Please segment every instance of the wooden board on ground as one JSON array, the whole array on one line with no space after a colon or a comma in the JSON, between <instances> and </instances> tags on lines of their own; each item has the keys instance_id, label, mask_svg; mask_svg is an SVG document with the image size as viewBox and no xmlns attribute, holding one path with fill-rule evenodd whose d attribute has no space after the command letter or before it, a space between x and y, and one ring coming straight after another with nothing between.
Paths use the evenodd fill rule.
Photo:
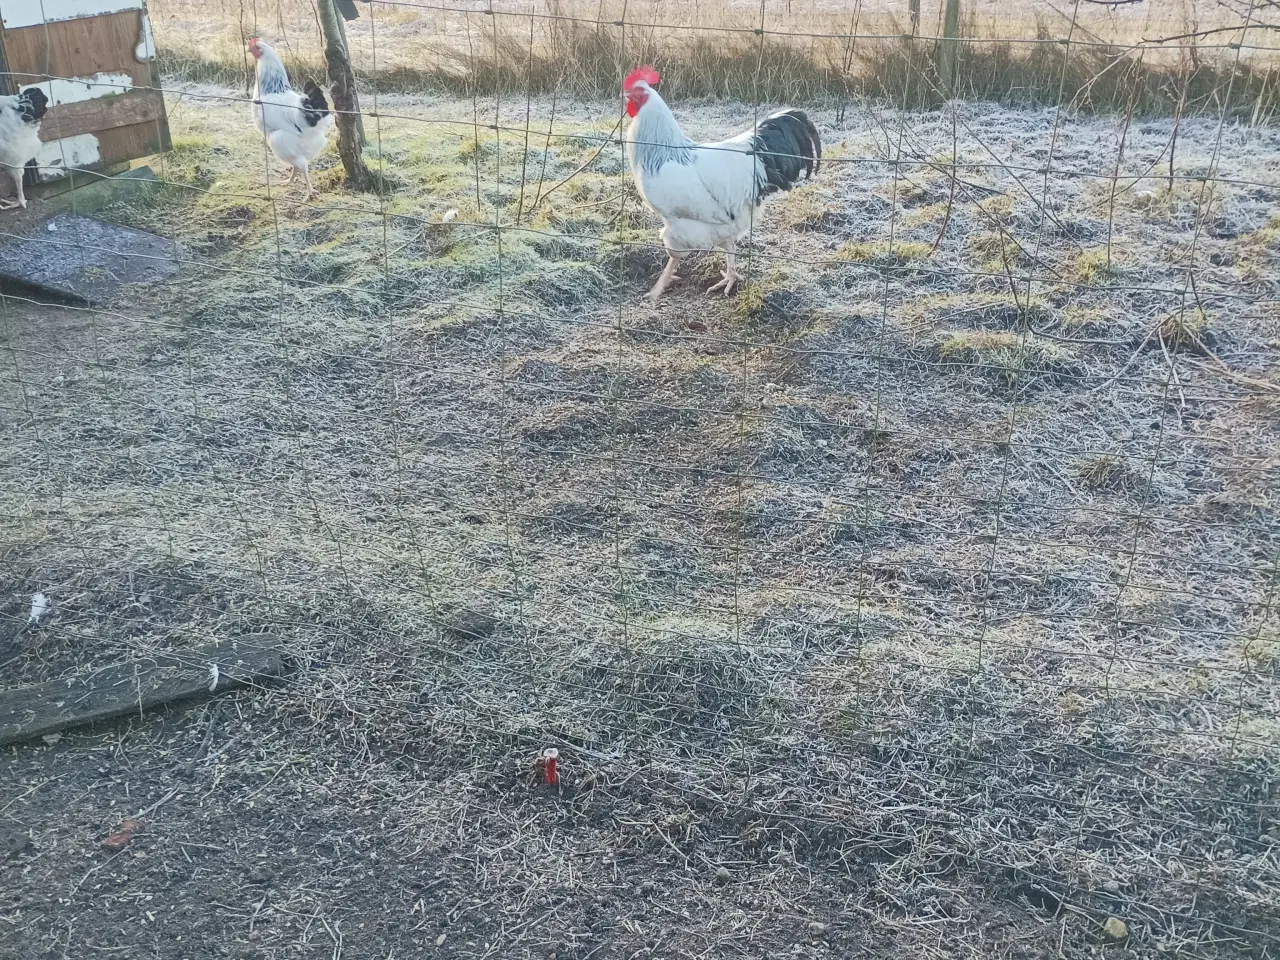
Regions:
<instances>
[{"instance_id":1,"label":"wooden board on ground","mask_svg":"<svg viewBox=\"0 0 1280 960\"><path fill-rule=\"evenodd\" d=\"M88 675L8 690L0 690L0 746L26 741L74 727L139 713L166 703L194 699L282 676L285 668L282 649L274 638L265 636L225 641L179 654L158 654L117 664Z\"/></svg>"}]
</instances>

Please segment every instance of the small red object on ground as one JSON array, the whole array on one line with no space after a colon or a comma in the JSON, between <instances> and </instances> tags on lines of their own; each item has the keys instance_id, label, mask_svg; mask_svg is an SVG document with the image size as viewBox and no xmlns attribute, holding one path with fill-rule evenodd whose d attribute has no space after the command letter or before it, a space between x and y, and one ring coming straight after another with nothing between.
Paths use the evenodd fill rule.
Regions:
<instances>
[{"instance_id":1,"label":"small red object on ground","mask_svg":"<svg viewBox=\"0 0 1280 960\"><path fill-rule=\"evenodd\" d=\"M558 750L555 748L546 748L543 752L542 760L543 762L543 773L544 781L547 785L554 786L558 786Z\"/></svg>"},{"instance_id":2,"label":"small red object on ground","mask_svg":"<svg viewBox=\"0 0 1280 960\"><path fill-rule=\"evenodd\" d=\"M131 842L135 835L144 825L141 820L131 818L122 821L117 830L105 839L101 844L104 849L111 852L117 852L124 849Z\"/></svg>"}]
</instances>

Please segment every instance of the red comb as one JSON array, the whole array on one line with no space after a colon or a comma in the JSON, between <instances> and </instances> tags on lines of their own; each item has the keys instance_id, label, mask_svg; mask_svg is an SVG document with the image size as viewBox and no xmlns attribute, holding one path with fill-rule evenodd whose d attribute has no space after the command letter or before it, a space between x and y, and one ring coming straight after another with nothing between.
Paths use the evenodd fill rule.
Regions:
<instances>
[{"instance_id":1,"label":"red comb","mask_svg":"<svg viewBox=\"0 0 1280 960\"><path fill-rule=\"evenodd\" d=\"M650 66L643 66L630 73L625 77L623 87L624 91L630 90L638 83L643 82L652 87L658 85L660 78L659 73Z\"/></svg>"}]
</instances>

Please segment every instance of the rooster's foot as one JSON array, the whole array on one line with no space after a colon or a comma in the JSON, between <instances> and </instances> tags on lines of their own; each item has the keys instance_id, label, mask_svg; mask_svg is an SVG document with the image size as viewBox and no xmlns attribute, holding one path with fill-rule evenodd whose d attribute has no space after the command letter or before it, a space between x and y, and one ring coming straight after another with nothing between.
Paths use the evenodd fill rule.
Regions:
<instances>
[{"instance_id":1,"label":"rooster's foot","mask_svg":"<svg viewBox=\"0 0 1280 960\"><path fill-rule=\"evenodd\" d=\"M648 299L653 302L657 301L671 282L680 279L676 273L678 261L674 257L670 257L665 267L657 282L647 295Z\"/></svg>"},{"instance_id":2,"label":"rooster's foot","mask_svg":"<svg viewBox=\"0 0 1280 960\"><path fill-rule=\"evenodd\" d=\"M742 282L742 276L733 270L725 270L722 275L722 280L708 288L707 292L710 293L723 289L724 295L729 296L736 284Z\"/></svg>"},{"instance_id":3,"label":"rooster's foot","mask_svg":"<svg viewBox=\"0 0 1280 960\"><path fill-rule=\"evenodd\" d=\"M652 288L646 296L650 300L654 302L659 300L671 282L679 281L681 278L677 275L672 275L665 281Z\"/></svg>"}]
</instances>

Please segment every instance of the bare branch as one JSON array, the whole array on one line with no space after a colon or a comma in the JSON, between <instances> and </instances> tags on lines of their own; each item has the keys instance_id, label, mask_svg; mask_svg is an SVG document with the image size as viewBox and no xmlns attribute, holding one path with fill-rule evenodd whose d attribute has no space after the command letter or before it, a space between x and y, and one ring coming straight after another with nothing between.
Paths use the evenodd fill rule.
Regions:
<instances>
[{"instance_id":1,"label":"bare branch","mask_svg":"<svg viewBox=\"0 0 1280 960\"><path fill-rule=\"evenodd\" d=\"M1280 24L1252 22L1228 27L1213 28L1155 39L1144 39L1143 44L1158 45L1178 41L1201 39L1206 37L1228 33L1242 32L1246 29L1254 30L1259 29L1280 30Z\"/></svg>"}]
</instances>

